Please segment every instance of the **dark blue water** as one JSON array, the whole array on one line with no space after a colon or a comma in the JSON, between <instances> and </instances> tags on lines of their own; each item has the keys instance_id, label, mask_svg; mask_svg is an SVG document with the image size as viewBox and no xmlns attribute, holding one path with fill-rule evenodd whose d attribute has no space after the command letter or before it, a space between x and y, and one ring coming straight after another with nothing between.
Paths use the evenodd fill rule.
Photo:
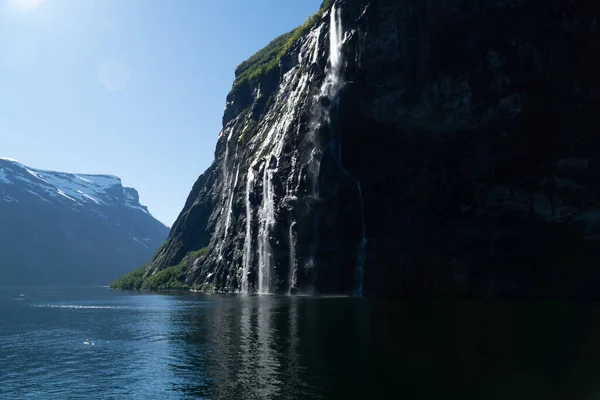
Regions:
<instances>
[{"instance_id":1,"label":"dark blue water","mask_svg":"<svg viewBox=\"0 0 600 400\"><path fill-rule=\"evenodd\" d=\"M379 300L309 297L166 295L113 292L105 288L82 288L74 289L0 289L0 399L245 399L392 398L423 399L450 398L513 399L600 399L600 306L550 304L410 304Z\"/></svg>"}]
</instances>

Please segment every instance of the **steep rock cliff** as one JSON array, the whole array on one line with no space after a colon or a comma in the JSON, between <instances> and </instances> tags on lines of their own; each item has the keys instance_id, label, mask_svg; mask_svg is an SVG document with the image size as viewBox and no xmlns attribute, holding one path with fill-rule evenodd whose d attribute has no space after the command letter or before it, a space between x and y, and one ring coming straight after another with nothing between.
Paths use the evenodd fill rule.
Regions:
<instances>
[{"instance_id":1,"label":"steep rock cliff","mask_svg":"<svg viewBox=\"0 0 600 400\"><path fill-rule=\"evenodd\" d=\"M259 73L237 81L229 95L212 166L198 179L164 247L154 256L145 273L149 275L181 261L188 252L208 247L206 254L189 263L185 275L186 283L228 292L293 293L332 293L409 296L597 298L595 287L599 282L597 241L600 224L599 101L600 52L597 27L600 6L592 0L372 0L340 0L327 5L278 60L276 69L254 64Z\"/></svg>"}]
</instances>

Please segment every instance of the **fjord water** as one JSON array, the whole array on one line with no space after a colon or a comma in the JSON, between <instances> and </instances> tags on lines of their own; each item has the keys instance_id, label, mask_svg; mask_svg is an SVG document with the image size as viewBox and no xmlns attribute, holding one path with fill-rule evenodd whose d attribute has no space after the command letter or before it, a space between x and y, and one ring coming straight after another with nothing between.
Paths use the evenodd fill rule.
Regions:
<instances>
[{"instance_id":1,"label":"fjord water","mask_svg":"<svg viewBox=\"0 0 600 400\"><path fill-rule=\"evenodd\" d=\"M80 398L107 399L229 399L408 398L412 399L451 398L522 399L545 398L593 399L600 394L599 373L600 330L598 306L552 304L406 303L384 300L326 297L233 296L181 294L175 295L113 292L106 288L75 288L67 289L2 289L0 293L0 399L53 399Z\"/></svg>"}]
</instances>

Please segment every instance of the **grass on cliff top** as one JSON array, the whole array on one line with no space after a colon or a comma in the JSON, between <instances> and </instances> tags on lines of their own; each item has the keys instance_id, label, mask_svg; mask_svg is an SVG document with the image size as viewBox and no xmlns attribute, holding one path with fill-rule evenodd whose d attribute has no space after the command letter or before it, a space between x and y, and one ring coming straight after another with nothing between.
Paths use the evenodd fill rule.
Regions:
<instances>
[{"instance_id":1,"label":"grass on cliff top","mask_svg":"<svg viewBox=\"0 0 600 400\"><path fill-rule=\"evenodd\" d=\"M188 253L178 265L169 267L155 273L149 276L145 276L147 266L145 265L127 274L111 283L110 285L111 289L126 290L167 291L174 290L189 290L190 288L185 283L185 275L190 265L199 257L207 252L209 248L205 248Z\"/></svg>"},{"instance_id":2,"label":"grass on cliff top","mask_svg":"<svg viewBox=\"0 0 600 400\"><path fill-rule=\"evenodd\" d=\"M333 5L334 0L324 0L319 11L311 16L300 26L289 32L278 37L247 60L243 62L236 68L235 73L236 78L233 85L233 89L246 82L254 79L265 74L278 67L281 57L293 46L295 42L313 27L321 18L327 9Z\"/></svg>"}]
</instances>

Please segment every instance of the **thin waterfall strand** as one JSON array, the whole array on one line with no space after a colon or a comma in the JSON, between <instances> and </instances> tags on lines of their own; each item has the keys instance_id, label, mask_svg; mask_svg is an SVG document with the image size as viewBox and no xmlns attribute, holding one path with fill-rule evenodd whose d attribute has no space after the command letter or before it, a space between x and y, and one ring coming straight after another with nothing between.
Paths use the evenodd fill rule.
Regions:
<instances>
[{"instance_id":1,"label":"thin waterfall strand","mask_svg":"<svg viewBox=\"0 0 600 400\"><path fill-rule=\"evenodd\" d=\"M294 231L294 226L296 225L296 221L294 221L290 224L289 231L289 249L290 253L289 278L289 289L290 295L293 288L296 288L297 284L297 271L295 250Z\"/></svg>"},{"instance_id":2,"label":"thin waterfall strand","mask_svg":"<svg viewBox=\"0 0 600 400\"><path fill-rule=\"evenodd\" d=\"M261 212L261 218L259 232L259 271L258 275L259 279L258 286L258 290L260 294L266 294L271 293L271 280L273 263L272 258L270 242L270 231L275 222L274 213L274 201L273 197L274 193L272 182L272 173L265 162L263 177L263 206Z\"/></svg>"},{"instance_id":3,"label":"thin waterfall strand","mask_svg":"<svg viewBox=\"0 0 600 400\"><path fill-rule=\"evenodd\" d=\"M228 203L226 213L226 219L224 232L223 236L219 250L219 260L223 260L223 253L227 236L231 222L233 210L233 205L235 190L236 189L239 175L239 166L236 171L235 178L229 190L228 195Z\"/></svg>"},{"instance_id":4,"label":"thin waterfall strand","mask_svg":"<svg viewBox=\"0 0 600 400\"><path fill-rule=\"evenodd\" d=\"M229 192L229 199L227 211L225 227L224 238L227 236L228 231L231 224L232 210L235 190L237 185L239 174L239 166L236 172L236 173L234 181Z\"/></svg>"},{"instance_id":5,"label":"thin waterfall strand","mask_svg":"<svg viewBox=\"0 0 600 400\"><path fill-rule=\"evenodd\" d=\"M229 142L227 138L226 139L226 147L225 152L221 166L222 181L225 188L226 186L227 188L228 180L227 167L227 163L229 156Z\"/></svg>"},{"instance_id":6,"label":"thin waterfall strand","mask_svg":"<svg viewBox=\"0 0 600 400\"><path fill-rule=\"evenodd\" d=\"M241 290L242 293L248 293L249 291L248 276L252 259L251 261L252 254L251 250L252 242L252 208L250 202L250 195L252 191L254 179L254 174L251 166L247 173L246 196L245 202L246 214L246 233L244 245L243 266Z\"/></svg>"},{"instance_id":7,"label":"thin waterfall strand","mask_svg":"<svg viewBox=\"0 0 600 400\"><path fill-rule=\"evenodd\" d=\"M227 191L228 184L227 163L229 156L228 157L229 151L229 143L228 138L225 138L226 142L226 147L222 163L221 164L221 176L222 174L221 180L223 183L222 196L224 201L228 201L227 199L227 195L231 196L231 191ZM222 257L224 246L224 242L226 235L226 230L223 237L223 238L219 246L218 260L222 260L223 256Z\"/></svg>"}]
</instances>

